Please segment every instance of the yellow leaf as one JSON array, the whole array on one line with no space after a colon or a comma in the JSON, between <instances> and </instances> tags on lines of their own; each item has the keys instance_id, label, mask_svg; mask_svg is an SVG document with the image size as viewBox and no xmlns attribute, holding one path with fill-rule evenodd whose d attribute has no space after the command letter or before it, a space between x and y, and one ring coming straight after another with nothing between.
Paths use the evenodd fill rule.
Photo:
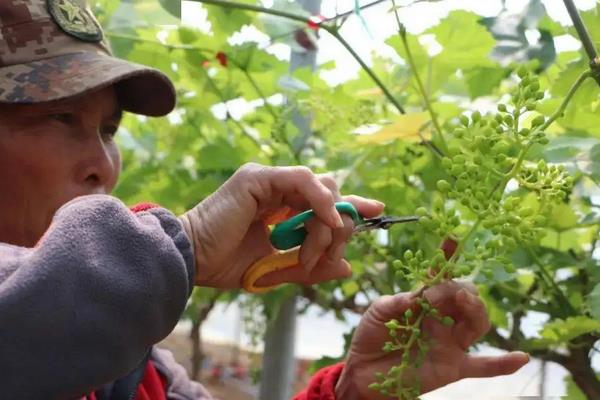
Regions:
<instances>
[{"instance_id":1,"label":"yellow leaf","mask_svg":"<svg viewBox=\"0 0 600 400\"><path fill-rule=\"evenodd\" d=\"M399 139L413 142L421 139L421 136L426 136L428 133L428 129L424 129L425 124L429 121L429 115L425 112L418 113L413 113L399 116L393 123L385 126L380 130L372 134L367 134L359 136L357 140L359 144L382 144Z\"/></svg>"},{"instance_id":2,"label":"yellow leaf","mask_svg":"<svg viewBox=\"0 0 600 400\"><path fill-rule=\"evenodd\" d=\"M381 89L377 87L372 88L360 90L356 92L356 95L360 97L377 96L381 96L383 93Z\"/></svg>"}]
</instances>

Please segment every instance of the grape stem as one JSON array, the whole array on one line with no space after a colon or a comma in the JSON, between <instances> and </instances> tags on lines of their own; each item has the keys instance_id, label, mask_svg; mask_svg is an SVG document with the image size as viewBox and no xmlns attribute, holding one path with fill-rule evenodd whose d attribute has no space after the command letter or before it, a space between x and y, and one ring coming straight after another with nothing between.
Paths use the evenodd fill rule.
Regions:
<instances>
[{"instance_id":1,"label":"grape stem","mask_svg":"<svg viewBox=\"0 0 600 400\"><path fill-rule=\"evenodd\" d=\"M437 138L443 149L446 153L448 148L436 113L431 103L429 96L418 71L415 61L408 43L406 30L399 17L398 10L396 6L395 0L392 0L395 15L398 26L398 32L406 52L407 59L416 81L420 93L427 109L431 117L432 122L436 132Z\"/></svg>"},{"instance_id":2,"label":"grape stem","mask_svg":"<svg viewBox=\"0 0 600 400\"><path fill-rule=\"evenodd\" d=\"M570 89L565 98L560 106L542 126L537 131L544 131L551 125L559 118L562 117L568 105L577 91L585 81L589 78L593 76L592 71L588 70L579 76L577 80Z\"/></svg>"}]
</instances>

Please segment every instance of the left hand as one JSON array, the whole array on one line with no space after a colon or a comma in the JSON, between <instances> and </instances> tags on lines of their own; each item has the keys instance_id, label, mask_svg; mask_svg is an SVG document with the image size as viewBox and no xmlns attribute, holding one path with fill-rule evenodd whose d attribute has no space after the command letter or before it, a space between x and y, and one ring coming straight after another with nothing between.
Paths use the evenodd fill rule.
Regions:
<instances>
[{"instance_id":1,"label":"left hand","mask_svg":"<svg viewBox=\"0 0 600 400\"><path fill-rule=\"evenodd\" d=\"M423 320L422 329L427 332L433 343L421 368L408 371L406 377L420 380L422 393L428 392L464 378L487 377L510 374L516 371L529 361L528 355L521 352L515 352L493 357L487 356L475 356L467 354L469 347L488 331L490 326L484 304L478 296L475 286L450 281L428 289L424 294L428 301L444 315L452 317L456 323L452 326L448 327L432 319ZM385 296L377 300L364 315L354 336L344 369L336 387L336 398L347 400L382 400L391 398L367 387L375 381L375 372L385 373L392 367L400 364L402 353L398 351L387 353L382 350L384 343L390 340L389 330L383 325L391 319L400 319L407 309L416 307L415 295L406 293L393 296Z\"/></svg>"}]
</instances>

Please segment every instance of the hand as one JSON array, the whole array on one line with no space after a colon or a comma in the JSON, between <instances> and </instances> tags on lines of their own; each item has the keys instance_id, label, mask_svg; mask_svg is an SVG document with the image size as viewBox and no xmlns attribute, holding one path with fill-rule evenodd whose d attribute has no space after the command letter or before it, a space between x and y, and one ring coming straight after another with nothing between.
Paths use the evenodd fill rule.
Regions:
<instances>
[{"instance_id":1,"label":"hand","mask_svg":"<svg viewBox=\"0 0 600 400\"><path fill-rule=\"evenodd\" d=\"M216 192L180 218L189 237L193 241L197 270L196 285L220 288L240 288L243 274L251 265L262 257L272 254L275 250L269 242L268 224L279 222L297 213L312 208L317 216L305 224L308 233L300 253L300 265L269 274L258 280L257 286L269 286L287 282L309 284L348 277L351 273L350 265L342 258L346 243L352 234L353 224L351 217L340 215L335 208L335 201L348 201L354 204L360 214L367 218L375 217L383 211L383 203L354 196L341 197L336 184L332 177L315 175L307 167L268 167L255 164L248 164L241 168Z\"/></svg>"},{"instance_id":2,"label":"hand","mask_svg":"<svg viewBox=\"0 0 600 400\"><path fill-rule=\"evenodd\" d=\"M432 345L421 368L410 371L408 375L419 380L423 394L461 379L475 377L491 377L513 373L529 361L528 354L516 352L494 357L474 356L467 354L469 347L488 331L490 326L484 304L477 295L475 286L451 282L447 282L424 291L425 298L444 315L452 317L456 323L452 326L448 327L432 319L423 320L422 329L427 332L432 341ZM364 315L354 336L344 369L336 387L336 398L347 400L381 400L391 398L367 387L375 381L375 372L385 373L392 367L400 364L402 353L398 352L387 353L382 350L384 343L390 340L389 330L383 325L391 319L399 319L408 308L417 309L416 294L401 294L393 296L384 296L374 303Z\"/></svg>"}]
</instances>

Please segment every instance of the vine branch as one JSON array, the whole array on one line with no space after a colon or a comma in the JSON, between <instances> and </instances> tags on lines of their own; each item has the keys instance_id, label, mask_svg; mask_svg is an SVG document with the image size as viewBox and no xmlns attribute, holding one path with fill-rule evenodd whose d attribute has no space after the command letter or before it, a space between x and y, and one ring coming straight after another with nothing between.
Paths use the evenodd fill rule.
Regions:
<instances>
[{"instance_id":1,"label":"vine branch","mask_svg":"<svg viewBox=\"0 0 600 400\"><path fill-rule=\"evenodd\" d=\"M573 1L574 0L564 0L565 5L576 30L586 52L590 60L590 67L594 73L593 76L600 86L600 60L593 41Z\"/></svg>"},{"instance_id":2,"label":"vine branch","mask_svg":"<svg viewBox=\"0 0 600 400\"><path fill-rule=\"evenodd\" d=\"M319 26L333 36L353 57L383 92L388 99L401 114L406 114L404 109L374 72L354 50L339 33L336 27L324 24L320 24ZM283 11L265 7L235 2L227 0L190 0L190 1L230 8L272 15L308 24L311 21L309 17Z\"/></svg>"},{"instance_id":3,"label":"vine branch","mask_svg":"<svg viewBox=\"0 0 600 400\"><path fill-rule=\"evenodd\" d=\"M399 34L406 52L408 61L418 86L420 92L426 107L431 117L433 125L435 129L438 140L441 144L444 151L447 151L447 145L443 136L443 133L436 114L433 108L427 92L419 74L416 64L408 43L407 38L406 30L400 20L396 6L395 0L391 0L394 7L394 11L399 30Z\"/></svg>"}]
</instances>

